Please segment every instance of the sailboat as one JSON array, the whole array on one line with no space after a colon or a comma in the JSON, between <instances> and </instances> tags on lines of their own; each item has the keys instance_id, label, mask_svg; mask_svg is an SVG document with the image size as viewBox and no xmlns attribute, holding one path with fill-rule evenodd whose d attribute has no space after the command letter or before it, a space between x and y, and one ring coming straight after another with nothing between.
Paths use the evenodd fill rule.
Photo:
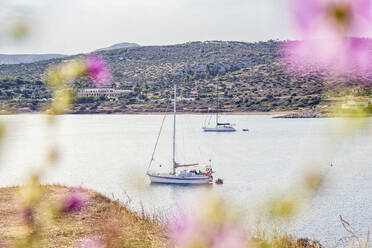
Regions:
<instances>
[{"instance_id":1,"label":"sailboat","mask_svg":"<svg viewBox=\"0 0 372 248\"><path fill-rule=\"evenodd\" d=\"M172 171L168 173L162 173L151 171L149 170L152 162L154 160L154 156L156 149L157 144L160 136L161 130L160 131L158 137L148 169L147 174L152 184L153 183L176 184L207 184L213 182L213 171L211 165L206 166L202 166L198 163L186 164L181 164L176 162L176 121L177 109L176 105L177 93L177 87L174 83L174 101L173 134L172 160ZM164 117L163 122L164 122Z\"/></svg>"},{"instance_id":2,"label":"sailboat","mask_svg":"<svg viewBox=\"0 0 372 248\"><path fill-rule=\"evenodd\" d=\"M218 87L218 83L217 81L216 92L217 98L216 117L216 125L215 127L211 127L203 126L202 128L204 132L234 132L237 130L229 123L225 123L219 122L219 98Z\"/></svg>"}]
</instances>

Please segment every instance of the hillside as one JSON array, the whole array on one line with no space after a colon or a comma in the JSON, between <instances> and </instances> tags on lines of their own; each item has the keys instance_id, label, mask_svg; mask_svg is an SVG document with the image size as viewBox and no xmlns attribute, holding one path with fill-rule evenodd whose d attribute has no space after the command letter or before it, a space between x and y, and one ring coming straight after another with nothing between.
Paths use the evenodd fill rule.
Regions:
<instances>
[{"instance_id":1,"label":"hillside","mask_svg":"<svg viewBox=\"0 0 372 248\"><path fill-rule=\"evenodd\" d=\"M128 203L124 204L118 201L114 201L107 197L92 190L84 191L89 195L89 199L82 206L59 215L55 208L60 201L74 191L84 189L67 187L56 185L43 185L41 189L42 197L39 205L29 212L23 212L19 198L20 187L10 187L0 188L0 247L31 247L30 243L34 240L34 247L62 248L66 247L131 247L154 248L171 247L170 236L166 231L166 227L160 217L155 215L149 216L143 213L139 214L129 210ZM296 238L289 235L275 236L269 241L258 232L257 236L248 241L249 247L272 247L295 248L318 248L323 247L319 242L304 238ZM30 226L36 229L38 233L31 233ZM228 234L234 239L234 234Z\"/></svg>"},{"instance_id":2,"label":"hillside","mask_svg":"<svg viewBox=\"0 0 372 248\"><path fill-rule=\"evenodd\" d=\"M0 54L0 64L13 64L28 63L39 62L37 61L47 60L55 58L61 58L66 56L67 55L55 54L22 54L12 55L4 54Z\"/></svg>"},{"instance_id":3,"label":"hillside","mask_svg":"<svg viewBox=\"0 0 372 248\"><path fill-rule=\"evenodd\" d=\"M363 78L341 77L333 77L332 81L327 80L330 74L315 68L309 72L288 73L285 66L288 61L281 61L279 48L284 45L290 45L294 43L273 41L250 43L227 41L209 41L205 42L192 42L176 45L162 46L135 47L95 52L106 59L113 75L113 88L132 90L131 94L112 99L104 97L79 97L71 112L76 113L149 112L164 111L172 91L172 82L179 82L179 96L184 99L179 104L180 111L195 112L208 112L208 108L215 109L215 101L216 85L218 81L221 103L220 108L226 111L268 111L310 109L332 96L341 96L349 92L357 92L368 96L371 90L368 82L372 82L372 75L363 75ZM0 84L1 90L0 101L13 111L24 112L39 110L50 98L49 92L43 83L43 76L48 67L66 60L77 58L86 55L77 55L60 59L55 59L28 64L10 65L0 65ZM77 90L91 86L88 80L80 80L74 85Z\"/></svg>"},{"instance_id":4,"label":"hillside","mask_svg":"<svg viewBox=\"0 0 372 248\"><path fill-rule=\"evenodd\" d=\"M63 215L56 216L50 220L50 211L37 211L36 222L40 222L44 219L43 225L40 229L41 241L42 247L77 247L82 240L96 236L107 240L112 239L110 244L108 240L107 247L126 247L165 247L165 234L162 226L150 220L131 211L117 201L114 201L94 191L88 191L90 198L88 202L83 206L81 210ZM30 247L26 246L15 245L16 240L19 240L26 235L28 230L19 209L19 199L17 199L20 187L9 187L7 188L0 188L0 247ZM42 186L43 194L42 205L57 203L62 198L66 196L72 189L67 187L52 185ZM83 247L94 247L87 245Z\"/></svg>"}]
</instances>

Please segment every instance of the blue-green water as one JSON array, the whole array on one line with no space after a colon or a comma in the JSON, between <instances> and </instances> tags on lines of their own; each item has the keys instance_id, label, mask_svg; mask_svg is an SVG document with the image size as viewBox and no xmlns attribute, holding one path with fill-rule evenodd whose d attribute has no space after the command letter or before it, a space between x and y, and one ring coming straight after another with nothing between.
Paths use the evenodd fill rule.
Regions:
<instances>
[{"instance_id":1,"label":"blue-green water","mask_svg":"<svg viewBox=\"0 0 372 248\"><path fill-rule=\"evenodd\" d=\"M207 116L199 115L179 115L177 129L177 157L179 162L207 162L210 158L218 176L224 178L224 184L204 187L186 187L162 185L151 185L145 175L162 119L162 115L67 115L58 117L56 132L47 129L45 116L37 115L0 116L8 126L8 131L4 141L0 155L0 186L7 186L22 183L33 170L44 163L48 146L55 143L52 137L57 137L56 142L60 150L60 158L55 168L51 169L43 180L48 183L59 183L71 186L81 186L90 188L125 201L130 197L132 207L138 210L142 204L147 212L167 214L181 207L189 207L195 209L202 207L200 199L206 195L219 194L235 208L240 210L243 218L248 222L265 201L284 192L294 192L301 183L304 175L309 170L316 169L326 174L324 186L298 217L290 223L288 231L298 236L304 236L324 240L333 243L333 239L347 236L338 219L339 213L352 224L359 234L365 235L372 220L372 172L371 168L372 142L372 123L370 119L355 119L348 121L341 119L274 119L268 116L235 115L223 116L221 120L236 123L237 133L202 133L201 128ZM171 161L171 150L172 118L168 115L156 155L156 161L165 165ZM250 132L242 132L242 128L249 128Z\"/></svg>"}]
</instances>

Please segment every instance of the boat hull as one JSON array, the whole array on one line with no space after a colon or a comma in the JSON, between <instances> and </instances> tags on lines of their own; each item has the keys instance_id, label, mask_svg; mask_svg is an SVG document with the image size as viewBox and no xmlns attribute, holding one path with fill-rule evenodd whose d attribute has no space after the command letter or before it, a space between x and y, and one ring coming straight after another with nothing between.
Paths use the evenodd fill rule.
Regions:
<instances>
[{"instance_id":1,"label":"boat hull","mask_svg":"<svg viewBox=\"0 0 372 248\"><path fill-rule=\"evenodd\" d=\"M210 128L204 127L203 130L205 132L235 132L236 130L235 128L231 127L218 127Z\"/></svg>"},{"instance_id":2,"label":"boat hull","mask_svg":"<svg viewBox=\"0 0 372 248\"><path fill-rule=\"evenodd\" d=\"M210 177L206 176L190 177L185 177L173 175L165 175L157 174L159 175L153 174L148 174L151 183L173 184L207 184L211 182L211 181Z\"/></svg>"}]
</instances>

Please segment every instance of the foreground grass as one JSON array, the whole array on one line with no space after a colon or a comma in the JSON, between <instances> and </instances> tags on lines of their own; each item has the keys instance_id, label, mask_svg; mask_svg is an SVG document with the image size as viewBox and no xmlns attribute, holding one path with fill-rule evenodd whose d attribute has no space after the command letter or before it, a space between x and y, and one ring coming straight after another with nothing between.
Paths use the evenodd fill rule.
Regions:
<instances>
[{"instance_id":1,"label":"foreground grass","mask_svg":"<svg viewBox=\"0 0 372 248\"><path fill-rule=\"evenodd\" d=\"M90 198L79 211L55 216L51 218L51 214L43 208L43 204L40 205L40 209L44 209L39 212L36 218L42 219L41 236L41 243L43 247L76 247L79 242L88 237L97 237L106 241L106 247L155 247L169 247L164 227L157 221L134 213L117 201L114 201L103 195L93 191L88 191ZM27 232L24 221L20 217L16 207L19 205L18 193L21 187L8 187L6 188L0 188L0 248L6 247L13 248L19 238ZM322 247L318 242L306 239L298 239L285 235L279 235L269 240L265 240L264 235L258 235L262 238L255 238L251 239L248 246L254 248L317 248ZM56 202L69 192L70 188L56 185L43 186L43 197L42 202L47 203L51 203Z\"/></svg>"},{"instance_id":2,"label":"foreground grass","mask_svg":"<svg viewBox=\"0 0 372 248\"><path fill-rule=\"evenodd\" d=\"M89 191L90 199L79 211L54 217L51 221L43 221L43 225L41 235L44 247L75 247L78 242L87 237L97 236L111 241L106 245L109 247L165 247L165 237L163 227L152 220L146 218L132 212L122 205L117 201L113 201L105 196L93 191ZM17 214L18 197L19 187L9 187L7 188L0 188L0 247L13 247L16 240L25 233L23 220ZM61 186L43 186L43 202L55 202L68 192L69 188ZM37 218L43 218L41 215Z\"/></svg>"}]
</instances>

